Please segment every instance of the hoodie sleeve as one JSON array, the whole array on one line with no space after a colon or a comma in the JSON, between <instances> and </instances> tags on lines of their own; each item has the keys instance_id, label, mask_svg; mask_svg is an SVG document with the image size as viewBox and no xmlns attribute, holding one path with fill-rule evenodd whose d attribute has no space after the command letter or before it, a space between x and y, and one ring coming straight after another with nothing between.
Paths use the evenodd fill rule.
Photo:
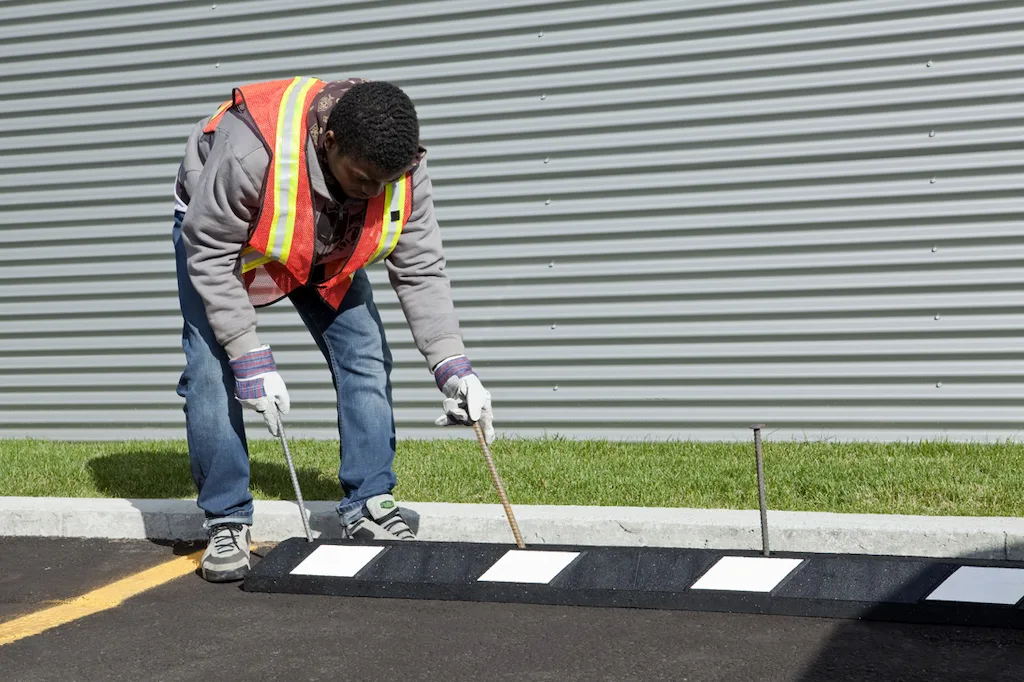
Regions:
<instances>
[{"instance_id":1,"label":"hoodie sleeve","mask_svg":"<svg viewBox=\"0 0 1024 682\"><path fill-rule=\"evenodd\" d=\"M422 353L431 369L445 358L464 353L462 336L452 297L450 281L446 272L440 229L435 216L431 183L425 157L413 172L413 204L412 213L400 236L398 243L386 260L391 284L397 294L418 350Z\"/></svg>"},{"instance_id":2,"label":"hoodie sleeve","mask_svg":"<svg viewBox=\"0 0 1024 682\"><path fill-rule=\"evenodd\" d=\"M208 319L217 340L232 359L261 345L256 334L257 317L243 284L240 272L240 254L248 240L249 226L259 210L259 197L269 158L261 142L246 129L231 125L234 118L225 116L215 134L210 152L192 188L182 227L182 234L190 280L203 301ZM247 132L252 140L244 139Z\"/></svg>"}]
</instances>

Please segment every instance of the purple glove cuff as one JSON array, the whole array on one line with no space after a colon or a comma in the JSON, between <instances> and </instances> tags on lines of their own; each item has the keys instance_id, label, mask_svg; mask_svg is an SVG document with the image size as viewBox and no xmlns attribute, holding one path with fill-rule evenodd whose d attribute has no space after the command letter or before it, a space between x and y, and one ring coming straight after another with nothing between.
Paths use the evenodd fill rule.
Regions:
<instances>
[{"instance_id":1,"label":"purple glove cuff","mask_svg":"<svg viewBox=\"0 0 1024 682\"><path fill-rule=\"evenodd\" d=\"M240 382L265 373L278 371L270 348L266 347L251 351L229 362L237 382Z\"/></svg>"},{"instance_id":2,"label":"purple glove cuff","mask_svg":"<svg viewBox=\"0 0 1024 682\"><path fill-rule=\"evenodd\" d=\"M264 386L264 380L261 376L260 378L244 380L236 380L235 385L235 393L237 398L241 400L254 400L266 396L266 392Z\"/></svg>"},{"instance_id":3,"label":"purple glove cuff","mask_svg":"<svg viewBox=\"0 0 1024 682\"><path fill-rule=\"evenodd\" d=\"M452 377L460 378L476 374L469 360L464 356L458 356L443 363L435 369L434 374L436 383L438 388L443 391L446 384Z\"/></svg>"}]
</instances>

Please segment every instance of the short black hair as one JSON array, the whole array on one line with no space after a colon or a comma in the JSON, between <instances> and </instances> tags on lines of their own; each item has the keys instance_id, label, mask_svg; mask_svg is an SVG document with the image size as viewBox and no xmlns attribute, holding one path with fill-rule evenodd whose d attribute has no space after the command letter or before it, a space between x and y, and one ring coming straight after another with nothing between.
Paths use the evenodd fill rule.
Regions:
<instances>
[{"instance_id":1,"label":"short black hair","mask_svg":"<svg viewBox=\"0 0 1024 682\"><path fill-rule=\"evenodd\" d=\"M354 85L337 101L328 118L327 129L333 132L336 139L339 153L354 159L368 162L382 172L391 175L399 173L412 163L419 151L419 127L417 115L411 99L397 86L384 81L369 81Z\"/></svg>"}]
</instances>

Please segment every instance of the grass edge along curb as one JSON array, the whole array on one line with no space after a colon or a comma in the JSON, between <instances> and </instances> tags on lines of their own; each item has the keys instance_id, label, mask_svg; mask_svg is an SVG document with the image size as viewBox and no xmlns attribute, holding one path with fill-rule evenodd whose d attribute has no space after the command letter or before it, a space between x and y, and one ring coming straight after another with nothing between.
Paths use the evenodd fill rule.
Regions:
<instances>
[{"instance_id":1,"label":"grass edge along curb","mask_svg":"<svg viewBox=\"0 0 1024 682\"><path fill-rule=\"evenodd\" d=\"M777 510L957 516L1017 516L1024 505L1024 444L940 441L880 442L766 441L764 446L769 508ZM757 509L753 444L748 442L659 441L602 441L549 438L541 439L498 439L492 451L514 504ZM75 442L32 439L0 440L0 496L36 496L188 499L194 496L185 441L115 441ZM402 500L471 503L498 501L477 444L471 440L399 441L395 466L399 481L395 494ZM334 500L339 497L337 440L293 440L292 451L306 498L312 500ZM278 443L270 440L255 440L251 442L252 491L257 499L290 499L294 495Z\"/></svg>"}]
</instances>

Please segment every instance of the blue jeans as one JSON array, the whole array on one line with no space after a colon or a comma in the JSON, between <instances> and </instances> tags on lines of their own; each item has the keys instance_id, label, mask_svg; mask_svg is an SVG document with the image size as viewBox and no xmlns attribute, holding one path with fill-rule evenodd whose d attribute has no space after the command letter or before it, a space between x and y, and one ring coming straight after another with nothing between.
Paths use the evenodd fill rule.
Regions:
<instances>
[{"instance_id":1,"label":"blue jeans","mask_svg":"<svg viewBox=\"0 0 1024 682\"><path fill-rule=\"evenodd\" d=\"M339 478L344 495L337 509L344 522L351 523L364 514L364 502L373 496L391 492L396 482L393 466L396 442L390 377L392 358L366 273L358 271L337 312L322 300L314 288L302 287L288 295L326 360L336 389L340 446ZM176 390L185 400L186 428L192 475L199 492L196 504L205 511L207 528L224 522L251 523L254 510L249 489L249 459L241 406L234 397L234 380L227 355L218 342L207 319L204 304L189 279L181 233L182 213L176 212L172 235L175 251L180 306L184 320L182 342L186 364Z\"/></svg>"}]
</instances>

